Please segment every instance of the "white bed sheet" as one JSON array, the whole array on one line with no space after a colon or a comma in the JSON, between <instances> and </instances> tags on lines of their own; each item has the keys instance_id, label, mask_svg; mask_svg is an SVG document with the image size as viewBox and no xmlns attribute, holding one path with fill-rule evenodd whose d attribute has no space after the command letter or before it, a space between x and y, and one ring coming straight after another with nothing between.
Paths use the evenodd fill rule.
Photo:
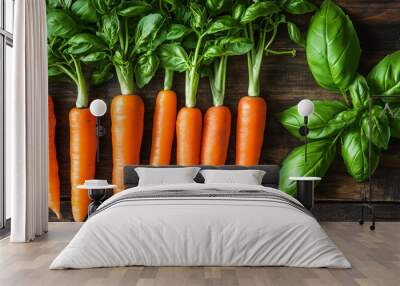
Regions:
<instances>
[{"instance_id":1,"label":"white bed sheet","mask_svg":"<svg viewBox=\"0 0 400 286\"><path fill-rule=\"evenodd\" d=\"M292 201L296 200L276 189L250 185L212 184L192 184L134 187L114 196L102 204L103 211L89 218L69 244L56 258L49 269L108 267L135 265L156 266L277 266L351 268L350 263L327 235L316 220L310 215L288 204L251 198L170 198L124 201L112 205L117 200L133 192L173 190L202 190L212 188L220 190L261 190L271 192Z\"/></svg>"}]
</instances>

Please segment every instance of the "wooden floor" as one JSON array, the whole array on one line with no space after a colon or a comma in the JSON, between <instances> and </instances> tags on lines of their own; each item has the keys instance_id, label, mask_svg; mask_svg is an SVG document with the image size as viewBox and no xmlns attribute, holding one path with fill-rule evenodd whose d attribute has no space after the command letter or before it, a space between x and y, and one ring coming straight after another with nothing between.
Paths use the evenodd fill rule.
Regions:
<instances>
[{"instance_id":1,"label":"wooden floor","mask_svg":"<svg viewBox=\"0 0 400 286\"><path fill-rule=\"evenodd\" d=\"M380 285L385 286L400 285L400 223L396 222L378 223L376 232L371 232L367 225L361 226L353 222L333 222L321 224L354 266L351 270L319 269L308 269L277 267L135 267L80 270L48 270L49 264L68 242L80 227L78 223L50 223L49 234L31 244L10 244L7 237L0 241L0 286L35 285L69 286L106 285L130 285L143 286L164 285L168 286L191 285L217 285L236 286L287 285L291 286L304 285L369 285Z\"/></svg>"}]
</instances>

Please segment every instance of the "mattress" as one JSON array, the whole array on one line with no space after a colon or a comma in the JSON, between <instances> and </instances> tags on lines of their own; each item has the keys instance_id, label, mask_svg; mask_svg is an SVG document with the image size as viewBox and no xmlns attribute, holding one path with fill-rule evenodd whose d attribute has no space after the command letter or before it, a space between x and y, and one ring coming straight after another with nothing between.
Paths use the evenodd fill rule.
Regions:
<instances>
[{"instance_id":1,"label":"mattress","mask_svg":"<svg viewBox=\"0 0 400 286\"><path fill-rule=\"evenodd\" d=\"M279 190L263 186L231 184L193 184L145 186L128 189L115 195L103 203L81 228L72 240L50 265L50 269L110 267L141 265L148 266L276 266L311 267L350 268L350 264L343 254L331 240L316 220L298 201Z\"/></svg>"}]
</instances>

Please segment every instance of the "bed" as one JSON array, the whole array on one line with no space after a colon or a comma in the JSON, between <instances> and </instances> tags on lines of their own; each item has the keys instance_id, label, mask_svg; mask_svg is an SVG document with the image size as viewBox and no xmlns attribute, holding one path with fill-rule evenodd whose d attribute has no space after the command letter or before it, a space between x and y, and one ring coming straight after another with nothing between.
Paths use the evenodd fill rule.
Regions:
<instances>
[{"instance_id":1,"label":"bed","mask_svg":"<svg viewBox=\"0 0 400 286\"><path fill-rule=\"evenodd\" d=\"M196 183L168 185L138 186L138 176L135 170L136 166L125 167L125 180L126 190L106 200L87 221L72 240L50 265L50 269L109 267L140 265L149 266L272 266L350 268L350 264L343 254L330 239L313 216L297 200L276 189L280 167L276 165L262 165L250 167L230 166L217 167L219 169L256 169L266 171L261 185L227 184L204 184L200 173L195 179ZM212 169L216 167L201 166L202 169Z\"/></svg>"}]
</instances>

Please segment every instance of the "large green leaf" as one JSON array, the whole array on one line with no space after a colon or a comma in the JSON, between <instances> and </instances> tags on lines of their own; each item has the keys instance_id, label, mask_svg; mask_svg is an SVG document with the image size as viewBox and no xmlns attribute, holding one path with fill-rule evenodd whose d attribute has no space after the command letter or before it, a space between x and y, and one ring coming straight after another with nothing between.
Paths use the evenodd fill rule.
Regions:
<instances>
[{"instance_id":1,"label":"large green leaf","mask_svg":"<svg viewBox=\"0 0 400 286\"><path fill-rule=\"evenodd\" d=\"M189 69L189 58L185 50L179 45L175 43L173 44L166 44L162 45L159 49L159 56L162 63L165 68L175 71L182 72L188 69Z\"/></svg>"},{"instance_id":2,"label":"large green leaf","mask_svg":"<svg viewBox=\"0 0 400 286\"><path fill-rule=\"evenodd\" d=\"M62 8L68 10L70 8L73 1L74 0L47 0L48 7L53 8Z\"/></svg>"},{"instance_id":3,"label":"large green leaf","mask_svg":"<svg viewBox=\"0 0 400 286\"><path fill-rule=\"evenodd\" d=\"M110 13L116 6L120 4L121 0L91 0L92 4L95 8L97 12L103 15L106 15Z\"/></svg>"},{"instance_id":4,"label":"large green leaf","mask_svg":"<svg viewBox=\"0 0 400 286\"><path fill-rule=\"evenodd\" d=\"M352 105L356 108L362 108L368 106L369 94L369 87L367 82L363 75L357 74L354 80L349 87L350 97L351 95Z\"/></svg>"},{"instance_id":5,"label":"large green leaf","mask_svg":"<svg viewBox=\"0 0 400 286\"><path fill-rule=\"evenodd\" d=\"M296 177L301 176L314 176L323 177L329 168L336 154L336 143L331 140L320 140L307 144L307 162L305 162L305 146L303 145L292 150L282 164L279 181L279 189L291 195L294 195L296 191L296 182L288 179L292 176Z\"/></svg>"},{"instance_id":6,"label":"large green leaf","mask_svg":"<svg viewBox=\"0 0 400 286\"><path fill-rule=\"evenodd\" d=\"M320 86L332 91L345 91L353 80L357 70L361 51L357 34L349 17L344 13L340 7L335 4L330 0L325 0L320 9L312 18L308 30L306 42L306 54L309 67L315 79Z\"/></svg>"},{"instance_id":7,"label":"large green leaf","mask_svg":"<svg viewBox=\"0 0 400 286\"><path fill-rule=\"evenodd\" d=\"M342 142L341 153L348 172L356 181L361 182L366 180L369 176L369 142L367 136L363 130L359 125L355 125L350 128L345 130L342 136ZM379 163L379 159L380 155L378 149L372 145L371 154L371 174L375 171Z\"/></svg>"},{"instance_id":8,"label":"large green leaf","mask_svg":"<svg viewBox=\"0 0 400 286\"><path fill-rule=\"evenodd\" d=\"M144 15L149 12L150 12L152 8L151 4L148 3L144 1L125 1L118 7L117 11L118 15L125 17L132 17Z\"/></svg>"},{"instance_id":9,"label":"large green leaf","mask_svg":"<svg viewBox=\"0 0 400 286\"><path fill-rule=\"evenodd\" d=\"M180 24L171 24L169 28L167 33L166 40L171 41L173 41L181 39L190 33L191 31L189 28L184 25Z\"/></svg>"},{"instance_id":10,"label":"large green leaf","mask_svg":"<svg viewBox=\"0 0 400 286\"><path fill-rule=\"evenodd\" d=\"M106 52L95 52L87 54L82 57L81 56L81 61L85 63L92 63L102 61L109 59L109 54Z\"/></svg>"},{"instance_id":11,"label":"large green leaf","mask_svg":"<svg viewBox=\"0 0 400 286\"><path fill-rule=\"evenodd\" d=\"M312 140L327 138L334 136L344 127L350 125L355 120L356 112L352 110L348 110L346 105L339 101L322 101L314 100L314 113L308 117L308 127L310 131L307 137ZM304 125L304 118L298 113L297 106L294 106L276 115L278 119L285 128L294 136L300 139L303 139L299 132L300 127Z\"/></svg>"},{"instance_id":12,"label":"large green leaf","mask_svg":"<svg viewBox=\"0 0 400 286\"><path fill-rule=\"evenodd\" d=\"M190 24L193 29L197 31L202 31L206 25L207 23L207 15L206 10L204 6L198 3L194 2L190 2L190 7L189 5L190 11Z\"/></svg>"},{"instance_id":13,"label":"large green leaf","mask_svg":"<svg viewBox=\"0 0 400 286\"><path fill-rule=\"evenodd\" d=\"M100 29L97 33L97 35L103 39L108 45L111 49L115 46L118 41L118 37L120 29L120 23L117 14L114 12L103 16L101 24Z\"/></svg>"},{"instance_id":14,"label":"large green leaf","mask_svg":"<svg viewBox=\"0 0 400 286\"><path fill-rule=\"evenodd\" d=\"M213 21L212 24L208 27L207 32L208 34L212 34L220 32L234 29L238 29L241 27L240 23L230 16L222 16Z\"/></svg>"},{"instance_id":15,"label":"large green leaf","mask_svg":"<svg viewBox=\"0 0 400 286\"><path fill-rule=\"evenodd\" d=\"M67 39L80 32L81 29L74 19L65 11L56 9L50 9L47 14L47 20L48 36L50 39L55 37L59 37Z\"/></svg>"},{"instance_id":16,"label":"large green leaf","mask_svg":"<svg viewBox=\"0 0 400 286\"><path fill-rule=\"evenodd\" d=\"M316 10L317 8L315 5L307 0L281 0L283 8L288 12L292 14L304 14L312 12Z\"/></svg>"},{"instance_id":17,"label":"large green leaf","mask_svg":"<svg viewBox=\"0 0 400 286\"><path fill-rule=\"evenodd\" d=\"M135 67L135 77L137 85L141 88L148 84L155 74L158 68L160 60L159 59L156 55L152 54L142 54L138 59L137 63Z\"/></svg>"},{"instance_id":18,"label":"large green leaf","mask_svg":"<svg viewBox=\"0 0 400 286\"><path fill-rule=\"evenodd\" d=\"M212 44L207 46L203 54L205 65L210 63L217 58L225 56L230 56L241 55L245 54L250 51L253 45L248 38L241 37L222 37L221 39L217 40Z\"/></svg>"},{"instance_id":19,"label":"large green leaf","mask_svg":"<svg viewBox=\"0 0 400 286\"><path fill-rule=\"evenodd\" d=\"M370 72L367 78L371 91L373 95L385 95L383 96L400 95L400 51L397 51L383 58Z\"/></svg>"},{"instance_id":20,"label":"large green leaf","mask_svg":"<svg viewBox=\"0 0 400 286\"><path fill-rule=\"evenodd\" d=\"M295 43L301 46L301 47L305 47L305 40L302 36L300 30L297 26L297 25L291 22L287 22L288 33L291 40Z\"/></svg>"},{"instance_id":21,"label":"large green leaf","mask_svg":"<svg viewBox=\"0 0 400 286\"><path fill-rule=\"evenodd\" d=\"M97 16L96 11L93 5L91 0L76 0L78 1L74 2L71 8L71 11L78 17L83 21L88 22L95 23L97 20Z\"/></svg>"},{"instance_id":22,"label":"large green leaf","mask_svg":"<svg viewBox=\"0 0 400 286\"><path fill-rule=\"evenodd\" d=\"M233 18L239 21L240 21L246 10L246 4L245 0L241 0L243 1L235 1L234 6L233 4L232 14Z\"/></svg>"},{"instance_id":23,"label":"large green leaf","mask_svg":"<svg viewBox=\"0 0 400 286\"><path fill-rule=\"evenodd\" d=\"M63 71L56 66L58 65L49 65L48 68L48 76L51 77L55 77L60 75L63 74Z\"/></svg>"},{"instance_id":24,"label":"large green leaf","mask_svg":"<svg viewBox=\"0 0 400 286\"><path fill-rule=\"evenodd\" d=\"M206 4L207 8L211 11L216 12L223 10L224 8L230 4L231 4L232 1L228 0L206 0Z\"/></svg>"},{"instance_id":25,"label":"large green leaf","mask_svg":"<svg viewBox=\"0 0 400 286\"><path fill-rule=\"evenodd\" d=\"M150 14L142 18L138 23L135 33L135 43L136 49L140 50L144 48L143 47L147 45L150 40L154 40L157 34L160 30L162 27L164 23L164 18L161 14L155 13L154 14Z\"/></svg>"},{"instance_id":26,"label":"large green leaf","mask_svg":"<svg viewBox=\"0 0 400 286\"><path fill-rule=\"evenodd\" d=\"M103 51L107 48L104 42L98 37L92 34L85 33L81 33L76 35L69 39L67 43L68 47L66 50L66 53L74 55L78 55L87 53L91 53Z\"/></svg>"},{"instance_id":27,"label":"large green leaf","mask_svg":"<svg viewBox=\"0 0 400 286\"><path fill-rule=\"evenodd\" d=\"M272 1L261 1L254 3L247 8L243 15L240 21L244 24L252 22L257 19L261 17L266 17L279 12L280 10L279 6Z\"/></svg>"},{"instance_id":28,"label":"large green leaf","mask_svg":"<svg viewBox=\"0 0 400 286\"><path fill-rule=\"evenodd\" d=\"M374 145L381 149L387 150L391 134L389 120L383 108L378 105L373 105L371 111L371 118L369 118L369 114L365 113L362 118L361 125L364 132ZM371 128L371 135L370 132L370 126ZM371 121L371 127L369 122Z\"/></svg>"}]
</instances>

